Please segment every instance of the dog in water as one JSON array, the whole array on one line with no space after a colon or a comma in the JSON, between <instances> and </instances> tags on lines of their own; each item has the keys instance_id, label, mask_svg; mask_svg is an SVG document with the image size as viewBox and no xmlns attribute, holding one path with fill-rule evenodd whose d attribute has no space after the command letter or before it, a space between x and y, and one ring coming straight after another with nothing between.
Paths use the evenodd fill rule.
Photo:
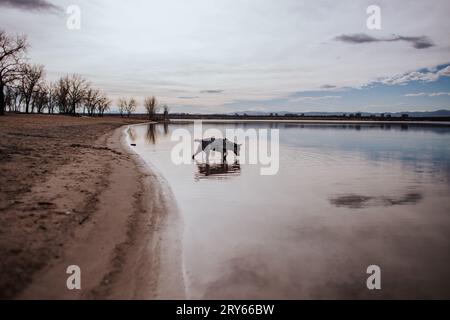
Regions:
<instances>
[{"instance_id":1,"label":"dog in water","mask_svg":"<svg viewBox=\"0 0 450 320\"><path fill-rule=\"evenodd\" d=\"M222 153L222 161L225 161L228 151L232 151L237 156L239 156L241 144L238 144L229 140L225 138L225 139L220 138L216 139L213 136L212 138L199 140L197 139L193 141L200 143L198 147L196 152L193 154L192 159L194 159L196 155L203 151L206 155L206 161L209 162L209 156L211 151L218 152Z\"/></svg>"}]
</instances>

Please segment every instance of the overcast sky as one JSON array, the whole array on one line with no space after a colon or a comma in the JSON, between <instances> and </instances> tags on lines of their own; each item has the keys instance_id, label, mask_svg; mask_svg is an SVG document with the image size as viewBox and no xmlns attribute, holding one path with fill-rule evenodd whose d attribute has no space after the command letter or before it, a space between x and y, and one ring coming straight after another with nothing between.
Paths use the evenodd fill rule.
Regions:
<instances>
[{"instance_id":1,"label":"overcast sky","mask_svg":"<svg viewBox=\"0 0 450 320\"><path fill-rule=\"evenodd\" d=\"M89 79L93 85L103 90L114 100L121 96L133 96L142 100L145 95L155 95L161 103L167 103L172 111L189 112L229 112L253 110L272 111L370 111L375 112L450 109L450 0L422 1L377 1L221 0L176 0L142 1L88 0L83 1L33 0L0 0L0 28L11 34L22 33L27 34L31 46L29 53L32 62L46 65L48 79L52 80L67 73L79 73ZM371 3L381 7L381 30L369 30L366 25L366 9ZM65 10L73 3L81 8L81 30L69 30L66 26L68 15Z\"/></svg>"}]
</instances>

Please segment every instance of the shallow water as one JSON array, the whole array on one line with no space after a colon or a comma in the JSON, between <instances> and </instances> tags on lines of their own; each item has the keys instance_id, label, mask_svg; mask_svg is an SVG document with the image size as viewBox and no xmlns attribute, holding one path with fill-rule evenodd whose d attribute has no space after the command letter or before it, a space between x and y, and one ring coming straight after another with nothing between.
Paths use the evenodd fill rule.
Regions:
<instances>
[{"instance_id":1,"label":"shallow water","mask_svg":"<svg viewBox=\"0 0 450 320\"><path fill-rule=\"evenodd\" d=\"M167 124L131 126L128 132L129 143L136 143L134 150L166 179L176 200L184 224L183 245L184 272L188 298L450 298L450 127L409 125L345 124L318 125L314 124L220 123L203 124L203 129L216 128L222 131L228 128L280 129L280 168L276 175L260 176L260 166L237 162L230 156L227 165L221 165L217 156L208 167L200 154L192 164L175 165L169 156L176 141L171 141L171 134L177 127L193 131L193 124ZM366 284L368 266L373 264L381 267L381 290L368 290Z\"/></svg>"}]
</instances>

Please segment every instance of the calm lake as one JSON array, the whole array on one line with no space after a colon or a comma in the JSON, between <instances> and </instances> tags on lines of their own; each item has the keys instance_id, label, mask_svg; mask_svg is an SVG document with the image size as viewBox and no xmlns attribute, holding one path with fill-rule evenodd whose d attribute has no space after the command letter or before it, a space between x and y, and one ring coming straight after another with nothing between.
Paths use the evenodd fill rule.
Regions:
<instances>
[{"instance_id":1,"label":"calm lake","mask_svg":"<svg viewBox=\"0 0 450 320\"><path fill-rule=\"evenodd\" d=\"M226 166L214 161L206 167L204 154L200 154L189 164L175 165L171 159L171 150L179 142L170 140L174 130L181 128L193 133L193 123L182 123L132 126L128 130L128 143L137 144L133 148L169 186L177 205L183 226L183 270L188 298L288 298L450 298L450 126L358 124L248 123L203 123L203 129L214 128L224 131L229 128L279 129L279 169L276 175L260 175L260 164L241 163L230 155ZM366 285L367 269L372 264L381 268L381 290L369 290ZM192 142L192 151L198 146Z\"/></svg>"}]
</instances>

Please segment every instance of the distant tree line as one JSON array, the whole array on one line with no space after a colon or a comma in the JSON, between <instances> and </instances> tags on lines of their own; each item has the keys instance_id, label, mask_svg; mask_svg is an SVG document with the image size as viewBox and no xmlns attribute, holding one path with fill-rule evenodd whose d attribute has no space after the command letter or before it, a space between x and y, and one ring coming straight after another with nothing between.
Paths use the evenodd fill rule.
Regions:
<instances>
[{"instance_id":1,"label":"distant tree line","mask_svg":"<svg viewBox=\"0 0 450 320\"><path fill-rule=\"evenodd\" d=\"M145 97L143 105L149 120L161 120L161 115L157 113L160 109L157 99L153 96ZM123 97L118 100L119 113L122 117L125 115L130 116L136 110L137 106L137 102L135 98L129 98ZM168 120L169 107L166 105L162 105L163 112L162 116L163 120Z\"/></svg>"},{"instance_id":2,"label":"distant tree line","mask_svg":"<svg viewBox=\"0 0 450 320\"><path fill-rule=\"evenodd\" d=\"M77 74L63 76L54 83L45 80L45 66L28 63L26 54L28 46L26 37L22 36L13 37L0 30L0 115L4 115L7 111L11 112L40 113L46 112L73 115L81 113L91 116L97 115L102 116L110 108L111 102L103 92L92 87L86 79Z\"/></svg>"}]
</instances>

